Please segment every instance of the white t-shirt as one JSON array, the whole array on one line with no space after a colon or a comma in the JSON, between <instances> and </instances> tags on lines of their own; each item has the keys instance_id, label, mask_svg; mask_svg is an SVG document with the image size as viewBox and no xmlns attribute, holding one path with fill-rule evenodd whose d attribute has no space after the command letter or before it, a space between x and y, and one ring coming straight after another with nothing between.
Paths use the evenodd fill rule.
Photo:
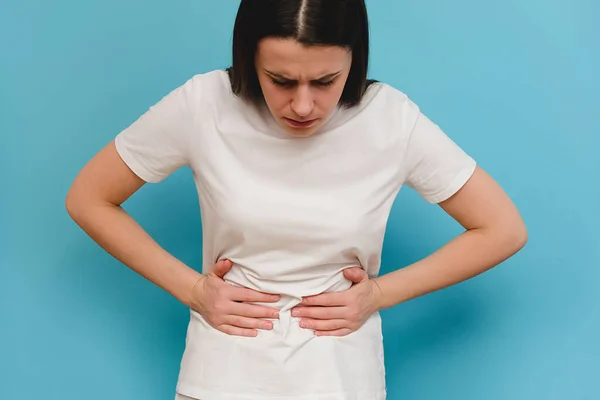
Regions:
<instances>
[{"instance_id":1,"label":"white t-shirt","mask_svg":"<svg viewBox=\"0 0 600 400\"><path fill-rule=\"evenodd\" d=\"M259 331L258 337L251 338L227 335L209 326L198 313L192 310L177 388L178 393L204 400L383 400L386 392L380 313L374 313L358 331L344 337L316 337L312 331L298 327L299 318L291 317L289 310L305 296L348 289L351 285L341 273L346 267L361 266L372 278L378 274L387 219L395 198L403 183L413 188L428 202L437 203L451 196L468 180L475 168L475 162L417 108L405 94L383 83L372 83L360 104L352 108L338 108L320 132L307 138L293 137L280 128L266 108L250 104L232 93L226 71L218 70L195 76L162 99L115 138L118 152L133 171L147 182L159 182L179 167L187 165L192 169L199 196L203 229L203 269L210 267L219 259L228 258L235 264L225 278L229 283L281 295L281 313L272 331Z\"/></svg>"}]
</instances>

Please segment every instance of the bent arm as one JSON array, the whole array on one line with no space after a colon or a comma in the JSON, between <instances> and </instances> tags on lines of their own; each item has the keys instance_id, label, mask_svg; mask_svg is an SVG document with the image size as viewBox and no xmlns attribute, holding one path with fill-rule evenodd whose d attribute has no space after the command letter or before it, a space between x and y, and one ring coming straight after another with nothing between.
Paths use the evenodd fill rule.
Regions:
<instances>
[{"instance_id":1,"label":"bent arm","mask_svg":"<svg viewBox=\"0 0 600 400\"><path fill-rule=\"evenodd\" d=\"M478 166L472 177L456 194L438 205L464 227L466 231L429 256L411 265L375 279L381 291L379 302L379 309L387 308L463 281L476 276L501 263L516 253L527 243L527 231L520 215L513 203L496 182Z\"/></svg>"},{"instance_id":2,"label":"bent arm","mask_svg":"<svg viewBox=\"0 0 600 400\"><path fill-rule=\"evenodd\" d=\"M147 233L120 205L146 183L132 172L119 156L113 140L104 148L83 168L74 181L66 197L66 209L73 220L100 246L117 259L153 283L167 291L188 307L193 286L202 275L174 257L157 244Z\"/></svg>"}]
</instances>

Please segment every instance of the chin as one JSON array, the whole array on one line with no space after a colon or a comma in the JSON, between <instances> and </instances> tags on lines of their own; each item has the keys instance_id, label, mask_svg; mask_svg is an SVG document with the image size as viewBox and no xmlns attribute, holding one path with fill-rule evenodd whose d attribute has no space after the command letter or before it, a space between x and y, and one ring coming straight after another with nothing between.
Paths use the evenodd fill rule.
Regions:
<instances>
[{"instance_id":1,"label":"chin","mask_svg":"<svg viewBox=\"0 0 600 400\"><path fill-rule=\"evenodd\" d=\"M322 123L318 122L316 124L306 128L290 126L289 124L284 121L281 122L281 127L289 134L296 137L306 137L311 136L316 133L319 129Z\"/></svg>"},{"instance_id":2,"label":"chin","mask_svg":"<svg viewBox=\"0 0 600 400\"><path fill-rule=\"evenodd\" d=\"M311 136L317 132L318 128L319 127L314 127L303 129L299 128L295 128L287 126L284 126L285 131L289 134L296 137L307 137Z\"/></svg>"}]
</instances>

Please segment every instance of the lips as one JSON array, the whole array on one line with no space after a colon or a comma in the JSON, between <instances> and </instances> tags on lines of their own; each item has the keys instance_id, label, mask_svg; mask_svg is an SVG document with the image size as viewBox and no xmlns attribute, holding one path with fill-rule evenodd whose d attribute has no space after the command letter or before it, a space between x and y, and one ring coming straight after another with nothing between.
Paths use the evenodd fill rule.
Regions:
<instances>
[{"instance_id":1,"label":"lips","mask_svg":"<svg viewBox=\"0 0 600 400\"><path fill-rule=\"evenodd\" d=\"M317 120L318 119L314 119L305 121L299 121L292 119L284 117L285 121L290 125L294 127L303 128L309 127L313 125Z\"/></svg>"}]
</instances>

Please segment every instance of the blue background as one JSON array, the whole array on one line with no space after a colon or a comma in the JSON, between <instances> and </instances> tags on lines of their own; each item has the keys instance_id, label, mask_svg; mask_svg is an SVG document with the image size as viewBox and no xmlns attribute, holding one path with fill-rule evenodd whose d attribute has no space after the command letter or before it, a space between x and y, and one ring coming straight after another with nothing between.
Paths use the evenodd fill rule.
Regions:
<instances>
[{"instance_id":1,"label":"blue background","mask_svg":"<svg viewBox=\"0 0 600 400\"><path fill-rule=\"evenodd\" d=\"M371 19L372 49L371 77L388 82L403 91L500 182L519 207L529 228L529 244L518 255L480 277L383 311L389 399L600 399L600 246L599 227L600 117L600 45L600 3L594 0L507 0L502 2L422 0L416 1L370 0L368 4ZM99 149L161 97L194 74L229 65L232 28L238 1L153 1L131 0L77 1L3 0L0 13L0 171L2 182L0 217L0 399L173 399L188 315L186 307L106 254L70 220L64 208L64 197L77 172ZM167 249L195 268L201 267L201 229L196 195L189 170L181 169L160 185L146 185L125 207ZM385 272L422 258L460 232L459 226L436 207L426 204L408 189L402 192L392 210L384 250Z\"/></svg>"}]
</instances>

